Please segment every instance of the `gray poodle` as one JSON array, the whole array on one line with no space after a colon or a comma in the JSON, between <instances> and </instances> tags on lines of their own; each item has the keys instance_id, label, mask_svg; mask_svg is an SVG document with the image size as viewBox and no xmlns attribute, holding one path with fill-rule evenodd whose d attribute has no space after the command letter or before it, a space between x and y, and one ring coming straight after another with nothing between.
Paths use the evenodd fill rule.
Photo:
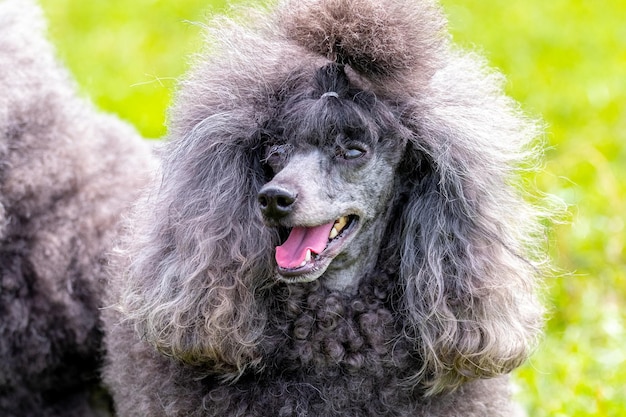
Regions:
<instances>
[{"instance_id":1,"label":"gray poodle","mask_svg":"<svg viewBox=\"0 0 626 417\"><path fill-rule=\"evenodd\" d=\"M430 0L284 0L268 11L242 10L236 19L217 19L208 30L208 47L182 84L170 116L170 131L158 179L137 205L115 264L120 272L111 278L109 308L105 311L107 359L105 375L120 416L506 416L517 413L510 399L506 374L524 362L532 350L542 325L542 310L535 296L535 283L541 272L539 210L524 201L518 175L537 156L533 141L539 131L500 90L501 77L489 71L478 57L450 46L440 9Z\"/></svg>"},{"instance_id":2,"label":"gray poodle","mask_svg":"<svg viewBox=\"0 0 626 417\"><path fill-rule=\"evenodd\" d=\"M105 257L119 231L119 217L136 197L152 164L151 150L131 127L111 116L98 113L89 102L79 98L74 84L55 60L54 51L45 40L43 19L40 11L32 2L24 0L0 0L0 417L80 417L95 416L107 409L106 396L99 394L99 368L102 358L102 335L99 315L105 278Z\"/></svg>"}]
</instances>

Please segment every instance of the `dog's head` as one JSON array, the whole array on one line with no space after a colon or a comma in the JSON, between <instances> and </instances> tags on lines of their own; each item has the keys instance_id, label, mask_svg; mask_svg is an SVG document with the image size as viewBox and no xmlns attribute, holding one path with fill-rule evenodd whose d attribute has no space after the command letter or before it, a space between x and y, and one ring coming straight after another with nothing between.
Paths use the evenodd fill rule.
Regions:
<instances>
[{"instance_id":1,"label":"dog's head","mask_svg":"<svg viewBox=\"0 0 626 417\"><path fill-rule=\"evenodd\" d=\"M391 108L376 98L375 94L351 86L342 65L331 63L320 68L313 77L310 88L293 95L284 101L262 131L262 160L269 180L258 193L259 206L265 221L271 227L278 227L287 238L276 250L276 279L290 283L313 281L323 276L323 285L347 291L355 291L363 275L376 264L381 239L385 231L391 201L398 187L397 167L406 146L408 135L401 127Z\"/></svg>"},{"instance_id":2,"label":"dog's head","mask_svg":"<svg viewBox=\"0 0 626 417\"><path fill-rule=\"evenodd\" d=\"M307 0L283 2L272 14L249 13L246 25L224 19L212 34L213 46L182 85L172 113L161 181L139 207L128 252L131 263L122 285L122 306L141 334L160 350L187 363L210 365L216 372L232 376L265 363L259 348L268 319L267 302L278 279L291 285L316 279L335 290L355 291L362 273L380 268L395 272L398 322L403 324L402 334L424 366L408 380L433 392L453 388L466 380L506 373L526 359L541 325L541 310L534 297L536 210L523 200L516 184L516 168L534 154L530 144L537 131L502 94L498 77L484 70L482 62L472 55L464 55L451 48L441 33L442 17L430 1Z\"/></svg>"}]
</instances>

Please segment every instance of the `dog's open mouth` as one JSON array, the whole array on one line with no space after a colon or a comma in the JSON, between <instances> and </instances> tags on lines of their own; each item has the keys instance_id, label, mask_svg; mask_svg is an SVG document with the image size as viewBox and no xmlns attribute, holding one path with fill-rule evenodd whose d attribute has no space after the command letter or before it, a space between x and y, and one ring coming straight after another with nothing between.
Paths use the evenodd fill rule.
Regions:
<instances>
[{"instance_id":1,"label":"dog's open mouth","mask_svg":"<svg viewBox=\"0 0 626 417\"><path fill-rule=\"evenodd\" d=\"M275 256L278 268L279 279L292 283L310 281L318 278L328 266L334 257L339 254L349 238L355 232L359 217L351 215L341 217L333 222L313 227L305 227L299 226L292 228L288 238L282 245L277 247Z\"/></svg>"}]
</instances>

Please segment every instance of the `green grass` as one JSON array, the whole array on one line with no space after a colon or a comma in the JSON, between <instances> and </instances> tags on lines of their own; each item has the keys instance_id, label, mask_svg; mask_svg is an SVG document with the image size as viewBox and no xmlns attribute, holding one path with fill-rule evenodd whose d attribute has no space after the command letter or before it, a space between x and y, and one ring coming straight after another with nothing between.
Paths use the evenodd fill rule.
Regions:
<instances>
[{"instance_id":1,"label":"green grass","mask_svg":"<svg viewBox=\"0 0 626 417\"><path fill-rule=\"evenodd\" d=\"M463 46L481 51L508 79L507 90L532 115L543 117L548 126L546 140L549 144L544 172L533 178L541 190L559 197L569 205L567 223L553 227L549 246L556 266L563 272L547 280L545 299L551 311L544 341L532 360L515 374L520 390L518 397L531 416L626 416L626 253L625 248L626 198L626 3L622 0L550 0L511 1L507 0L443 0L455 40ZM186 69L187 56L200 47L199 28L185 21L202 21L207 12L224 10L223 2L196 0L159 1L147 0L92 2L73 0L42 0L50 22L50 33L62 57L76 76L84 94L93 98L99 106L132 122L145 136L156 137L164 135L164 114L176 77Z\"/></svg>"},{"instance_id":2,"label":"green grass","mask_svg":"<svg viewBox=\"0 0 626 417\"><path fill-rule=\"evenodd\" d=\"M85 94L92 98L101 108L115 113L132 123L147 137L161 137L165 132L165 112L177 77L187 68L188 56L199 49L201 44L199 22L204 22L207 15L224 11L226 0L208 2L204 0L118 0L96 1L61 0L41 0L49 21L49 32L58 47L60 57L70 68Z\"/></svg>"}]
</instances>

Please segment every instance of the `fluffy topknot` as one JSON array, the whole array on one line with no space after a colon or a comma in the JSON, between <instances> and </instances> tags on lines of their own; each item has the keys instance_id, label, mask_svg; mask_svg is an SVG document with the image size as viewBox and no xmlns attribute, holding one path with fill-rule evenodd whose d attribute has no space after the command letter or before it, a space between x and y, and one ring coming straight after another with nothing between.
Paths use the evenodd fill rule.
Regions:
<instances>
[{"instance_id":1,"label":"fluffy topknot","mask_svg":"<svg viewBox=\"0 0 626 417\"><path fill-rule=\"evenodd\" d=\"M385 1L355 0L349 2L338 0L289 0L282 3L278 13L278 21L284 29L285 36L311 51L322 55L333 61L351 66L355 71L369 78L381 78L396 77L410 72L431 74L433 69L432 57L436 55L444 40L445 19L437 6L432 1L390 0Z\"/></svg>"}]
</instances>

